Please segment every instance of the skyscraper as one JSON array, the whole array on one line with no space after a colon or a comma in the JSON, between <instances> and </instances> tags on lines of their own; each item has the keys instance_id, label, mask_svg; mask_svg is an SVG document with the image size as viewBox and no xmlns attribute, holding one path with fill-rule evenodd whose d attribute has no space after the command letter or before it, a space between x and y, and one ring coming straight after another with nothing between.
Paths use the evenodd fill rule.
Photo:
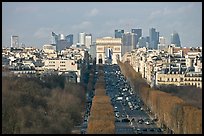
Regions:
<instances>
[{"instance_id":1,"label":"skyscraper","mask_svg":"<svg viewBox=\"0 0 204 136\"><path fill-rule=\"evenodd\" d=\"M51 33L51 43L52 45L56 45L58 40L58 35L56 33L52 32Z\"/></svg>"},{"instance_id":2,"label":"skyscraper","mask_svg":"<svg viewBox=\"0 0 204 136\"><path fill-rule=\"evenodd\" d=\"M70 34L65 37L65 38L67 42L69 47L73 44L73 34Z\"/></svg>"},{"instance_id":3,"label":"skyscraper","mask_svg":"<svg viewBox=\"0 0 204 136\"><path fill-rule=\"evenodd\" d=\"M149 48L150 44L150 37L148 36L145 37L146 41L146 47Z\"/></svg>"},{"instance_id":4,"label":"skyscraper","mask_svg":"<svg viewBox=\"0 0 204 136\"><path fill-rule=\"evenodd\" d=\"M142 35L142 29L131 29L131 32L135 34L135 48L138 43L139 39Z\"/></svg>"},{"instance_id":5,"label":"skyscraper","mask_svg":"<svg viewBox=\"0 0 204 136\"><path fill-rule=\"evenodd\" d=\"M69 48L73 43L73 35L72 34L65 36L63 35L65 34L59 34L57 35L56 33L52 32L51 35L51 45L56 46L56 50L59 51L64 50L62 49Z\"/></svg>"},{"instance_id":6,"label":"skyscraper","mask_svg":"<svg viewBox=\"0 0 204 136\"><path fill-rule=\"evenodd\" d=\"M180 39L178 33L174 31L171 35L171 44L173 44L177 47L181 47Z\"/></svg>"},{"instance_id":7,"label":"skyscraper","mask_svg":"<svg viewBox=\"0 0 204 136\"><path fill-rule=\"evenodd\" d=\"M150 28L149 31L150 42L149 47L151 49L158 49L159 37L159 33L158 31L157 33L155 28Z\"/></svg>"},{"instance_id":8,"label":"skyscraper","mask_svg":"<svg viewBox=\"0 0 204 136\"><path fill-rule=\"evenodd\" d=\"M134 33L129 32L125 32L123 35L122 40L122 44L123 42L122 47L122 56L125 52L130 51L133 49L135 49L136 45L136 41L135 43L136 38L136 34Z\"/></svg>"},{"instance_id":9,"label":"skyscraper","mask_svg":"<svg viewBox=\"0 0 204 136\"><path fill-rule=\"evenodd\" d=\"M19 48L19 36L13 36L12 34L11 39L11 47L15 48Z\"/></svg>"},{"instance_id":10,"label":"skyscraper","mask_svg":"<svg viewBox=\"0 0 204 136\"><path fill-rule=\"evenodd\" d=\"M137 36L135 33L130 33L130 39L131 37L130 42L131 40L130 44L132 48L132 50L136 48L136 44Z\"/></svg>"},{"instance_id":11,"label":"skyscraper","mask_svg":"<svg viewBox=\"0 0 204 136\"><path fill-rule=\"evenodd\" d=\"M139 48L146 47L146 38L144 37L140 37L138 41L137 47Z\"/></svg>"},{"instance_id":12,"label":"skyscraper","mask_svg":"<svg viewBox=\"0 0 204 136\"><path fill-rule=\"evenodd\" d=\"M65 36L62 34L58 34L58 39L56 49L57 47L57 51L60 51L64 49L68 46L66 40L65 41Z\"/></svg>"},{"instance_id":13,"label":"skyscraper","mask_svg":"<svg viewBox=\"0 0 204 136\"><path fill-rule=\"evenodd\" d=\"M128 32L125 32L123 35L122 39L123 45L124 46L131 46L131 35L130 34L132 33Z\"/></svg>"},{"instance_id":14,"label":"skyscraper","mask_svg":"<svg viewBox=\"0 0 204 136\"><path fill-rule=\"evenodd\" d=\"M80 32L82 33L79 33L78 37L78 41L80 44L81 45L85 45L85 37L86 33L84 32Z\"/></svg>"},{"instance_id":15,"label":"skyscraper","mask_svg":"<svg viewBox=\"0 0 204 136\"><path fill-rule=\"evenodd\" d=\"M92 43L92 35L90 34L86 34L85 37L85 46L88 48L90 48L90 46Z\"/></svg>"},{"instance_id":16,"label":"skyscraper","mask_svg":"<svg viewBox=\"0 0 204 136\"><path fill-rule=\"evenodd\" d=\"M166 40L162 35L160 38L159 36L159 40L158 49L160 50L164 50L166 47Z\"/></svg>"},{"instance_id":17,"label":"skyscraper","mask_svg":"<svg viewBox=\"0 0 204 136\"><path fill-rule=\"evenodd\" d=\"M124 34L124 30L120 29L116 29L118 30L115 30L115 38L122 38Z\"/></svg>"}]
</instances>

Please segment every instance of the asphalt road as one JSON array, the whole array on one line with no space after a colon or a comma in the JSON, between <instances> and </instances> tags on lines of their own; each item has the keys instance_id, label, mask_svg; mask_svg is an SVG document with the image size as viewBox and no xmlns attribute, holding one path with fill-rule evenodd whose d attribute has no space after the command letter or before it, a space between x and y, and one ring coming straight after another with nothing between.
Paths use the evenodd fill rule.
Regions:
<instances>
[{"instance_id":1,"label":"asphalt road","mask_svg":"<svg viewBox=\"0 0 204 136\"><path fill-rule=\"evenodd\" d=\"M106 85L106 92L110 97L116 114L115 118L116 120L115 124L116 128L116 134L138 134L136 133L143 134L162 134L162 132L157 132L161 130L161 129L157 127L155 123L153 122L151 117L148 115L146 110L144 107L142 102L137 95L134 94L132 89L130 85L122 74L118 65L105 65L104 68L105 77ZM133 108L130 107L128 103L132 103L130 104ZM117 100L117 98L121 99L122 97L122 100ZM142 120L141 123L137 121ZM129 122L128 121L128 120L133 120ZM127 122L123 122L125 121L125 118ZM144 122L147 121L146 123Z\"/></svg>"},{"instance_id":2,"label":"asphalt road","mask_svg":"<svg viewBox=\"0 0 204 136\"><path fill-rule=\"evenodd\" d=\"M145 109L143 103L139 98L133 91L130 85L126 79L122 74L118 65L104 65L104 76L106 84L106 93L111 99L112 104L114 108L115 114L115 118L116 134L163 134L162 129L157 127L155 123L155 122L152 121L153 117L152 119L148 114L146 107ZM81 130L81 134L86 134L88 119L90 114L91 102L92 97L93 99L93 94L88 94L88 98L84 118L84 122L82 123ZM96 82L98 77L97 72L97 68L94 77L94 82Z\"/></svg>"}]
</instances>

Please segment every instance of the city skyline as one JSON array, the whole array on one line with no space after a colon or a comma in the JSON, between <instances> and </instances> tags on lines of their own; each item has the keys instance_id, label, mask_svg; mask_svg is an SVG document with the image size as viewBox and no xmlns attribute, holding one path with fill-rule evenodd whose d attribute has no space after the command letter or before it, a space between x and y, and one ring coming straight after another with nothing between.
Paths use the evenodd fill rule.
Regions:
<instances>
[{"instance_id":1,"label":"city skyline","mask_svg":"<svg viewBox=\"0 0 204 136\"><path fill-rule=\"evenodd\" d=\"M106 36L110 36L114 37L116 29L122 29L126 32L131 32L131 29L135 29L139 28L142 29L142 36L149 36L149 28L155 28L159 32L160 36L165 36L167 44L170 44L170 38L173 31L178 32L182 47L193 47L202 46L202 2L125 2L112 2L108 3L102 2L59 2L61 3L45 2L40 3L38 2L3 2L2 11L2 27L3 31L2 38L2 47L10 47L10 39L11 35L15 35L19 36L19 41L27 46L32 46L40 48L45 44L51 44L51 32L67 35L72 34L74 35L74 43L78 42L78 34L81 32L90 33L93 37L94 42L96 38L100 38Z\"/></svg>"}]
</instances>

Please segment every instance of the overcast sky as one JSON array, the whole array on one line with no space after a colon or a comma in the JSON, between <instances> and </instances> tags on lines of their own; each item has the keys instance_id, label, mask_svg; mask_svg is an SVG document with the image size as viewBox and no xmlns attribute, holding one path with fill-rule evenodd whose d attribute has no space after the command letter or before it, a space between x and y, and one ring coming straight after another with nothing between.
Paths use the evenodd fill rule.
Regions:
<instances>
[{"instance_id":1,"label":"overcast sky","mask_svg":"<svg viewBox=\"0 0 204 136\"><path fill-rule=\"evenodd\" d=\"M3 2L2 7L2 43L4 47L10 46L10 35L18 35L21 43L23 43L30 47L31 46L41 48L45 44L51 44L51 33L52 31L58 34L62 33L63 35L74 34L74 41L76 44L78 37L78 33L81 32L91 33L94 40L99 37L110 36L114 37L114 29L123 29L127 32L134 28L142 28L144 37L149 35L149 28L153 27L160 32L160 36L164 36L168 45L170 42L170 35L175 30L179 34L182 46L193 47L202 46L202 2L128 2L64 2L13 2Z\"/></svg>"}]
</instances>

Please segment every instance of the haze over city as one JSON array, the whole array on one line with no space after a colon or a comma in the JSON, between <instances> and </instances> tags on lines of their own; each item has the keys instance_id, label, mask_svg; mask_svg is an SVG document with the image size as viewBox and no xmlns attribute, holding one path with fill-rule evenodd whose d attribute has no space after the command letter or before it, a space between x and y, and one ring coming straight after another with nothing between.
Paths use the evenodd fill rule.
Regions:
<instances>
[{"instance_id":1,"label":"haze over city","mask_svg":"<svg viewBox=\"0 0 204 136\"><path fill-rule=\"evenodd\" d=\"M93 42L97 37L110 36L114 37L114 30L119 29L123 29L127 32L134 28L141 28L143 32L143 36L148 36L150 27L156 28L159 33L166 38L168 45L170 42L170 36L173 31L178 32L181 41L181 45L187 47L202 47L202 2L144 2L107 2L68 2L64 3L40 2L11 2L3 2L2 7L2 47L10 47L10 39L11 35L18 35L21 42L27 46L31 46L41 48L45 44L51 43L51 32L61 33L65 35L74 34L74 43L76 43L78 39L78 33L83 32L91 33L93 37Z\"/></svg>"}]
</instances>

